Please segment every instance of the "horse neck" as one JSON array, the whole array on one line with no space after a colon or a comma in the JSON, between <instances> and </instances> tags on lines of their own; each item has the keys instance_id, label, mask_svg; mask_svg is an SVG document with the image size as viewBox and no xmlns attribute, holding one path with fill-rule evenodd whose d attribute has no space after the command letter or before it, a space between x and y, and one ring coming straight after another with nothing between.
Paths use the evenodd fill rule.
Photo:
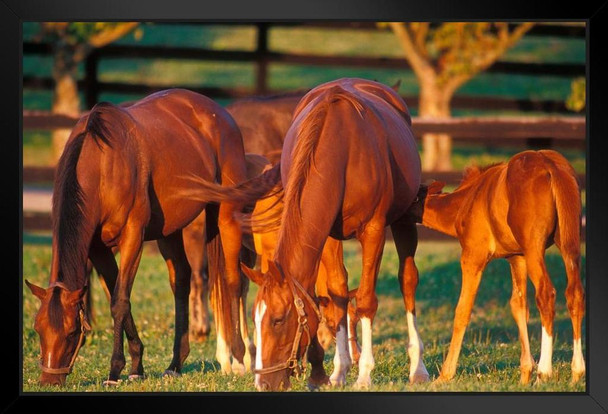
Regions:
<instances>
[{"instance_id":1,"label":"horse neck","mask_svg":"<svg viewBox=\"0 0 608 414\"><path fill-rule=\"evenodd\" d=\"M452 193L436 194L431 194L426 197L422 219L422 224L427 227L436 230L454 237L457 237L455 224L457 215L464 199L468 192L467 189L458 189Z\"/></svg>"},{"instance_id":2,"label":"horse neck","mask_svg":"<svg viewBox=\"0 0 608 414\"><path fill-rule=\"evenodd\" d=\"M54 234L52 244L52 258L49 285L55 282L62 282L66 284L70 290L82 289L88 282L87 268L88 254L93 232L89 230L91 227L84 224L79 232L78 246L65 246ZM69 254L64 254L68 249L72 249Z\"/></svg>"}]
</instances>

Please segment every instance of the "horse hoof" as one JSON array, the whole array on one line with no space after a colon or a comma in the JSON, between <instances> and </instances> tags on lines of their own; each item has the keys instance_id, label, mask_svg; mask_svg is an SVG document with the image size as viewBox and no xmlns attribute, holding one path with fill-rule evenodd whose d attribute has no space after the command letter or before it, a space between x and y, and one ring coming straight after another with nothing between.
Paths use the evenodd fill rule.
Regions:
<instances>
[{"instance_id":1,"label":"horse hoof","mask_svg":"<svg viewBox=\"0 0 608 414\"><path fill-rule=\"evenodd\" d=\"M416 372L410 376L410 382L411 384L422 383L428 382L430 380L430 376L426 370L422 371L422 370Z\"/></svg>"},{"instance_id":2,"label":"horse hoof","mask_svg":"<svg viewBox=\"0 0 608 414\"><path fill-rule=\"evenodd\" d=\"M246 372L246 368L244 364L239 362L235 359L232 363L231 369L233 374L235 374L239 376L243 376Z\"/></svg>"},{"instance_id":3,"label":"horse hoof","mask_svg":"<svg viewBox=\"0 0 608 414\"><path fill-rule=\"evenodd\" d=\"M163 376L164 377L172 377L174 378L182 376L180 375L182 374L178 372L173 370L168 369L164 371Z\"/></svg>"},{"instance_id":4,"label":"horse hoof","mask_svg":"<svg viewBox=\"0 0 608 414\"><path fill-rule=\"evenodd\" d=\"M146 379L146 376L142 374L143 375L135 374L131 374L128 376L128 380L131 381L142 380Z\"/></svg>"},{"instance_id":5,"label":"horse hoof","mask_svg":"<svg viewBox=\"0 0 608 414\"><path fill-rule=\"evenodd\" d=\"M585 371L581 371L583 372L572 372L572 377L571 382L572 384L576 383L585 375Z\"/></svg>"},{"instance_id":6,"label":"horse hoof","mask_svg":"<svg viewBox=\"0 0 608 414\"><path fill-rule=\"evenodd\" d=\"M119 385L122 381L122 380L118 379L120 380L106 380L102 382L103 386L108 387L114 387Z\"/></svg>"},{"instance_id":7,"label":"horse hoof","mask_svg":"<svg viewBox=\"0 0 608 414\"><path fill-rule=\"evenodd\" d=\"M307 388L311 391L318 391L325 387L331 385L329 377L326 374L324 377L320 378L314 379L310 377L307 382Z\"/></svg>"},{"instance_id":8,"label":"horse hoof","mask_svg":"<svg viewBox=\"0 0 608 414\"><path fill-rule=\"evenodd\" d=\"M365 380L358 379L355 383L353 387L354 387L354 389L361 391L365 390L369 390L371 386L371 380L363 379Z\"/></svg>"},{"instance_id":9,"label":"horse hoof","mask_svg":"<svg viewBox=\"0 0 608 414\"><path fill-rule=\"evenodd\" d=\"M346 383L345 375L341 375L334 377L330 377L330 385L335 388L338 387L344 387Z\"/></svg>"}]
</instances>

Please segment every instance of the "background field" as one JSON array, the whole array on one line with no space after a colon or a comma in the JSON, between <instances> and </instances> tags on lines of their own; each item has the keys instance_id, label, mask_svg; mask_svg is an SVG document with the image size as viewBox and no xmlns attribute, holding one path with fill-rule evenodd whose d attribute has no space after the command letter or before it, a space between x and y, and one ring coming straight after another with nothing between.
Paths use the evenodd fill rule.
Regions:
<instances>
[{"instance_id":1,"label":"background field","mask_svg":"<svg viewBox=\"0 0 608 414\"><path fill-rule=\"evenodd\" d=\"M373 391L574 391L585 392L585 381L570 385L571 329L564 298L565 270L556 249L551 247L547 255L548 268L557 290L554 361L554 378L545 384L519 385L519 345L517 329L509 308L511 285L508 263L504 260L493 261L485 271L473 315L463 345L457 377L450 384L435 386L430 384L412 385L407 383L409 361L406 355L407 333L403 304L396 279L398 259L391 241L386 246L378 282L379 307L373 332L376 367L372 374ZM97 280L93 282L96 322L64 389L44 388L37 385L39 342L32 323L39 303L23 286L23 390L27 392L50 391L193 391L254 391L252 373L239 377L221 375L215 356L215 329L206 343L193 343L181 378L160 378L170 360L173 334L173 302L165 265L161 257L148 244L132 291L133 314L145 346L144 365L149 378L143 382L123 383L115 389L105 389L101 384L107 377L112 346L112 328L109 306ZM418 323L425 346L424 360L431 377L437 376L450 341L454 309L460 290L459 245L455 242L421 242L416 259L421 274L417 296ZM102 59L99 64L99 80L104 82L149 83L170 87L174 86L251 88L255 83L255 67L252 63L179 60L160 57L152 59ZM277 27L269 31L269 50L278 52L342 56L402 57L402 52L393 34L387 31L330 30L312 27L293 28ZM138 37L130 35L116 43L126 45L160 45L170 47L203 47L216 50L254 50L256 46L255 31L253 27L144 24ZM410 70L307 66L271 63L268 68L270 89L305 89L336 78L353 76L374 79L389 85L402 80L400 92L405 95L417 95L419 86ZM571 78L560 76L537 76L517 74L487 73L478 76L458 91L457 96L497 97L565 101L570 93ZM503 60L512 62L581 64L585 62L585 40L530 35L509 51ZM49 233L24 233L23 276L36 284L47 286L51 259ZM461 170L472 163L482 165L505 160L525 148L521 146L496 146L490 138L482 143L470 144L454 141L453 160L454 170ZM27 130L23 135L23 166L51 166L50 131ZM23 75L49 77L52 69L51 57L34 55L24 56ZM345 242L345 262L350 275L349 287L357 287L361 269L359 248L356 242ZM540 349L540 322L534 299L534 288L529 284L530 323L529 328L533 356L538 360ZM23 109L50 110L52 96L50 90L26 89L23 96ZM578 173L585 173L586 165L584 150L568 147L554 147L568 158ZM522 115L522 112L476 109L455 109L453 115ZM100 99L116 103L142 97L134 94L102 93ZM23 27L24 42L32 40L37 32L36 23L25 23ZM348 377L346 391L351 391L358 371L354 366ZM327 373L332 371L333 348L325 357ZM306 390L304 379L291 382L295 391ZM257 287L251 286L249 306L253 300ZM527 111L524 115L548 115L537 111ZM225 106L231 99L217 99ZM84 77L84 67L80 67L79 78ZM418 108L410 105L414 116Z\"/></svg>"}]
</instances>

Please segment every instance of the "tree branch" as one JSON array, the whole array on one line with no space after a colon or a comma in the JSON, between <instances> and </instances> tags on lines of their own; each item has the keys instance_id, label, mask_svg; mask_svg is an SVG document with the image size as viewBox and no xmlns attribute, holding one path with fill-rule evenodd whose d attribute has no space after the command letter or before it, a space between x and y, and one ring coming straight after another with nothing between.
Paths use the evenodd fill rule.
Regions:
<instances>
[{"instance_id":1,"label":"tree branch","mask_svg":"<svg viewBox=\"0 0 608 414\"><path fill-rule=\"evenodd\" d=\"M102 47L122 37L127 34L138 26L139 22L127 22L125 23L121 23L93 35L89 38L88 43L91 47L96 47L94 48Z\"/></svg>"},{"instance_id":2,"label":"tree branch","mask_svg":"<svg viewBox=\"0 0 608 414\"><path fill-rule=\"evenodd\" d=\"M419 78L425 77L426 78L436 75L435 71L427 58L418 51L413 39L406 26L406 23L392 22L389 25L397 37L405 53L405 56L414 71Z\"/></svg>"},{"instance_id":3,"label":"tree branch","mask_svg":"<svg viewBox=\"0 0 608 414\"><path fill-rule=\"evenodd\" d=\"M451 96L458 88L480 72L485 70L493 64L527 32L531 29L534 23L523 23L515 28L511 34L508 33L508 27L505 23L504 26L498 25L499 32L498 37L498 46L493 50L488 51L484 50L480 60L476 61L471 71L462 74L456 75L446 80L445 87L445 92Z\"/></svg>"}]
</instances>

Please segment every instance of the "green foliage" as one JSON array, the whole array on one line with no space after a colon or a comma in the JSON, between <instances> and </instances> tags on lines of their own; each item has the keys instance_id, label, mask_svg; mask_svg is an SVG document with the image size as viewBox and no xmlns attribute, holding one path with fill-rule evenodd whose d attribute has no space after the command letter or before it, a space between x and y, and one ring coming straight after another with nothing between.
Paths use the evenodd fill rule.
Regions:
<instances>
[{"instance_id":1,"label":"green foliage","mask_svg":"<svg viewBox=\"0 0 608 414\"><path fill-rule=\"evenodd\" d=\"M584 77L579 77L572 81L571 86L571 91L566 101L566 106L569 110L577 112L581 111L585 108L586 104L586 81Z\"/></svg>"},{"instance_id":2,"label":"green foliage","mask_svg":"<svg viewBox=\"0 0 608 414\"><path fill-rule=\"evenodd\" d=\"M93 37L103 33L116 30L130 23L116 22L44 22L40 23L41 29L41 36L40 40L49 40L53 42L62 42L74 46L88 43Z\"/></svg>"}]
</instances>

